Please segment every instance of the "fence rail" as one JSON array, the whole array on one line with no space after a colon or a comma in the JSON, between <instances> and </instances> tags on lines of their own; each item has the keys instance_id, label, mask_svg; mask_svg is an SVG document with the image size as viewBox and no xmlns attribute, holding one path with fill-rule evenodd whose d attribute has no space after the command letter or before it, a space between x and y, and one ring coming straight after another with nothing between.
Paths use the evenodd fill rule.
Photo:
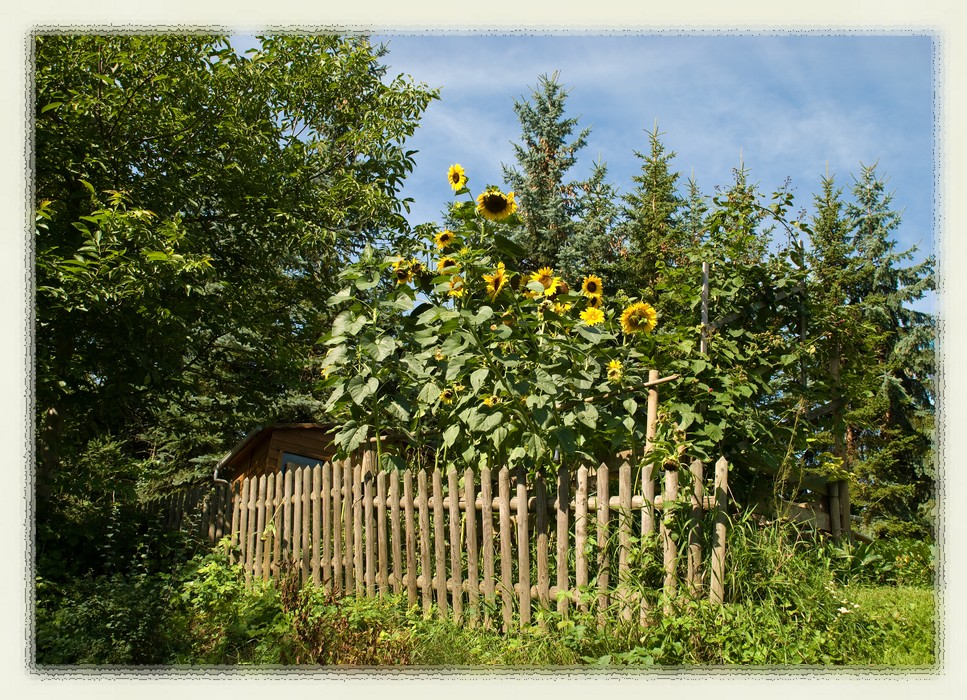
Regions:
<instances>
[{"instance_id":1,"label":"fence rail","mask_svg":"<svg viewBox=\"0 0 967 700\"><path fill-rule=\"evenodd\" d=\"M666 468L658 485L647 467L637 471L628 463L529 476L522 470L409 470L375 471L375 452L369 449L351 458L187 491L155 505L169 527L192 527L213 542L230 535L247 580L276 577L284 566L293 565L304 582L326 587L337 595L406 594L409 603L472 623L501 624L504 629L531 624L537 609L566 611L572 606L603 611L614 605L625 620L648 613L647 584L673 595L682 583L689 593L723 600L727 463L723 457L714 468L714 483L706 483L704 464L695 460L687 469ZM704 510L713 510L710 531L703 532ZM690 485L679 498L679 474Z\"/></svg>"}]
</instances>

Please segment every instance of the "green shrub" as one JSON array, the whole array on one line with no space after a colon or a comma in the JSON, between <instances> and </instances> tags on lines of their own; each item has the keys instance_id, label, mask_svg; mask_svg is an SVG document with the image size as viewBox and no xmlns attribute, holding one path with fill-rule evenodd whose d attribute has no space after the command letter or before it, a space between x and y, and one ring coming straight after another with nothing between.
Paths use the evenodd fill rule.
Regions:
<instances>
[{"instance_id":1,"label":"green shrub","mask_svg":"<svg viewBox=\"0 0 967 700\"><path fill-rule=\"evenodd\" d=\"M66 583L57 584L38 577L36 581L36 660L38 664L107 664L130 665L170 663L183 639L177 620L168 614L173 591L169 575L144 571L99 576L87 575Z\"/></svg>"},{"instance_id":2,"label":"green shrub","mask_svg":"<svg viewBox=\"0 0 967 700\"><path fill-rule=\"evenodd\" d=\"M868 584L901 586L932 587L935 579L936 561L936 546L930 543L910 538L877 539L870 543L861 543L855 546L845 546L832 549L841 580Z\"/></svg>"}]
</instances>

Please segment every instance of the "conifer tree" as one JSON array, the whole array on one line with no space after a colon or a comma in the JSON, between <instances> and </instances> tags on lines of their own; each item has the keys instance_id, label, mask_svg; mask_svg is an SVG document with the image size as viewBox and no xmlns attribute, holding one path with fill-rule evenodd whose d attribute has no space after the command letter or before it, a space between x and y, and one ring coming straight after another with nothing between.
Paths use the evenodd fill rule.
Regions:
<instances>
[{"instance_id":1,"label":"conifer tree","mask_svg":"<svg viewBox=\"0 0 967 700\"><path fill-rule=\"evenodd\" d=\"M637 187L623 197L622 213L624 217L623 232L629 242L629 254L626 269L627 288L642 297L654 300L657 286L662 282L665 266L680 266L686 262L686 253L680 245L681 231L675 218L683 202L676 189L679 174L671 171L670 164L676 153L665 150L656 122L654 130L648 133L649 149L647 154L635 150L635 155L643 161L640 173L632 178Z\"/></svg>"},{"instance_id":2,"label":"conifer tree","mask_svg":"<svg viewBox=\"0 0 967 700\"><path fill-rule=\"evenodd\" d=\"M578 119L564 117L567 92L558 80L560 74L556 72L549 77L543 74L529 101L515 102L514 108L522 128L522 144L513 144L518 168L504 165L504 175L510 190L514 191L524 226L516 234L516 241L529 252L531 258L523 262L535 267L560 267L559 252L575 231L574 219L579 207L579 183L566 180L567 173L576 163L576 152L585 146L590 129L584 128L572 138Z\"/></svg>"},{"instance_id":3,"label":"conifer tree","mask_svg":"<svg viewBox=\"0 0 967 700\"><path fill-rule=\"evenodd\" d=\"M607 165L599 161L594 164L590 177L580 184L578 220L574 224L574 234L567 240L559 251L558 260L560 271L565 278L577 282L587 275L593 274L602 278L606 290L611 291L618 286L618 266L625 249L615 227L619 217L616 187L606 181Z\"/></svg>"},{"instance_id":4,"label":"conifer tree","mask_svg":"<svg viewBox=\"0 0 967 700\"><path fill-rule=\"evenodd\" d=\"M933 319L910 307L932 287L932 258L907 266L916 249L898 253L893 235L900 223L900 214L891 208L892 197L873 167L864 167L852 190L853 201L846 203L832 176L823 178L821 193L815 197L816 212L811 230L809 313L809 333L814 350L809 392L819 406L825 401L831 409L813 424L818 431L810 457L813 466L833 467L853 476L853 503L870 531L880 535L902 534L920 536L929 533L927 510L930 504L933 472L931 462L933 346Z\"/></svg>"},{"instance_id":5,"label":"conifer tree","mask_svg":"<svg viewBox=\"0 0 967 700\"><path fill-rule=\"evenodd\" d=\"M932 497L934 471L932 461L934 346L934 317L912 307L934 286L932 255L918 263L912 263L916 247L898 253L893 235L902 220L899 212L891 208L893 195L886 191L886 182L877 174L876 165L864 166L852 189L854 200L845 210L852 227L858 263L852 291L866 321L876 330L870 337L870 398L852 414L856 424L847 430L846 441L847 456L856 461L856 474L865 521L878 533L923 536L930 531L929 507Z\"/></svg>"}]
</instances>

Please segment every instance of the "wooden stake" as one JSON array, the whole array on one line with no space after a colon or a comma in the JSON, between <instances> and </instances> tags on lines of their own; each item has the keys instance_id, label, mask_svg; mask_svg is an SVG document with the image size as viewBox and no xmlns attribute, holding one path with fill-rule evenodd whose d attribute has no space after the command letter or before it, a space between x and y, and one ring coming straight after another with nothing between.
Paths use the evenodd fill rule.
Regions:
<instances>
[{"instance_id":1,"label":"wooden stake","mask_svg":"<svg viewBox=\"0 0 967 700\"><path fill-rule=\"evenodd\" d=\"M728 492L728 463L723 455L716 463L714 484L715 492L715 523L713 539L710 593L710 599L712 603L722 604L724 600L724 580L726 549L726 533Z\"/></svg>"}]
</instances>

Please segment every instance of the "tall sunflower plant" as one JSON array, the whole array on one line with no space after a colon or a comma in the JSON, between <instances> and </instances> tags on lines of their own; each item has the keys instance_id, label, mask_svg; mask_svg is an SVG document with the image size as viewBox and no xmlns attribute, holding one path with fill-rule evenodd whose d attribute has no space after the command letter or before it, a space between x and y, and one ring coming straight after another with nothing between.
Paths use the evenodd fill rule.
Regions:
<instances>
[{"instance_id":1,"label":"tall sunflower plant","mask_svg":"<svg viewBox=\"0 0 967 700\"><path fill-rule=\"evenodd\" d=\"M422 228L420 242L410 250L384 252L368 249L339 275L345 287L328 301L340 309L330 333L319 341L325 349L318 388L325 396L325 412L339 428L334 439L342 457L374 439L382 466L525 467L531 471L563 465L595 464L645 442L647 389L640 388L655 365L657 312L650 304L624 295L607 298L602 278L591 274L567 281L552 269L520 270L516 264L525 254L507 235L519 222L514 194L489 185L473 196L463 167L454 164L447 177L457 199L450 207L447 229Z\"/></svg>"}]
</instances>

